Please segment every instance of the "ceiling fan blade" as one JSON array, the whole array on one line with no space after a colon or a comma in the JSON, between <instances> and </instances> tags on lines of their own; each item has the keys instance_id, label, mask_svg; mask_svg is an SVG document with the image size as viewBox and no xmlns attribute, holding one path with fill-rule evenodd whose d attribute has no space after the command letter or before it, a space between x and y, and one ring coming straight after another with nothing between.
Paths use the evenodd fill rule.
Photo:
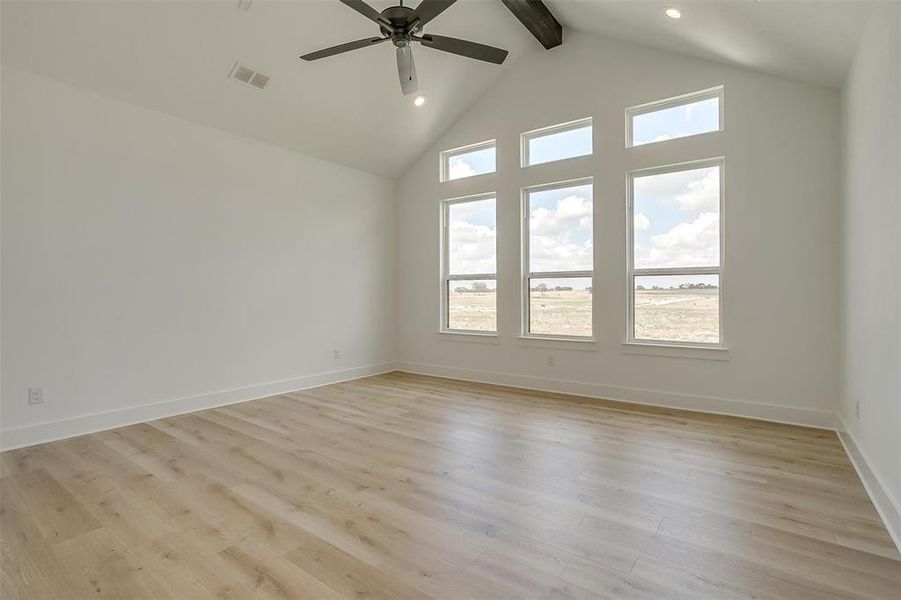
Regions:
<instances>
[{"instance_id":1,"label":"ceiling fan blade","mask_svg":"<svg viewBox=\"0 0 901 600\"><path fill-rule=\"evenodd\" d=\"M402 91L405 96L414 93L418 90L418 82L413 58L412 47L408 45L396 48L396 54L399 78Z\"/></svg>"},{"instance_id":2,"label":"ceiling fan blade","mask_svg":"<svg viewBox=\"0 0 901 600\"><path fill-rule=\"evenodd\" d=\"M415 29L421 30L424 25L439 15L453 4L457 0L422 0L415 10L410 15L407 21L409 25L416 23Z\"/></svg>"},{"instance_id":3,"label":"ceiling fan blade","mask_svg":"<svg viewBox=\"0 0 901 600\"><path fill-rule=\"evenodd\" d=\"M508 51L479 43L469 41L451 37L436 35L424 35L420 38L415 38L425 46L438 50L496 64L502 64L508 55Z\"/></svg>"},{"instance_id":4,"label":"ceiling fan blade","mask_svg":"<svg viewBox=\"0 0 901 600\"><path fill-rule=\"evenodd\" d=\"M339 1L371 20L393 32L394 29L386 18L382 17L381 14L362 0L339 0Z\"/></svg>"},{"instance_id":5,"label":"ceiling fan blade","mask_svg":"<svg viewBox=\"0 0 901 600\"><path fill-rule=\"evenodd\" d=\"M371 46L388 40L388 38L373 37L354 41L327 48L300 56L301 60L312 61L342 53Z\"/></svg>"}]
</instances>

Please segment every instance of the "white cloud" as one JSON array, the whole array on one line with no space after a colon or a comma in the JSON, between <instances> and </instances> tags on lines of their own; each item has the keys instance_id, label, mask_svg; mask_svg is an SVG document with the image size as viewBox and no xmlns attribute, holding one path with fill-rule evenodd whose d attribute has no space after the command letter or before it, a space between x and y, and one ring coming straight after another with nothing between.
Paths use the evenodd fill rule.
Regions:
<instances>
[{"instance_id":1,"label":"white cloud","mask_svg":"<svg viewBox=\"0 0 901 600\"><path fill-rule=\"evenodd\" d=\"M593 255L591 236L593 227L592 214L592 202L583 196L571 195L557 201L553 209L541 207L532 210L530 217L530 270L535 271L557 271L591 269Z\"/></svg>"},{"instance_id":2,"label":"white cloud","mask_svg":"<svg viewBox=\"0 0 901 600\"><path fill-rule=\"evenodd\" d=\"M702 177L697 177L697 172L692 173L695 177L686 181L686 190L676 195L675 200L681 210L687 212L716 211L719 206L719 193L720 189L718 168L705 169Z\"/></svg>"},{"instance_id":3,"label":"white cloud","mask_svg":"<svg viewBox=\"0 0 901 600\"><path fill-rule=\"evenodd\" d=\"M637 178L635 182L636 201L641 201L645 199L658 202L662 205L675 205L680 211L688 213L698 213L706 211L717 211L719 206L719 169L714 167L675 172Z\"/></svg>"},{"instance_id":4,"label":"white cloud","mask_svg":"<svg viewBox=\"0 0 901 600\"><path fill-rule=\"evenodd\" d=\"M494 273L496 268L496 229L483 225L479 225L460 220L452 220L449 226L449 266L451 274L461 274Z\"/></svg>"},{"instance_id":5,"label":"white cloud","mask_svg":"<svg viewBox=\"0 0 901 600\"><path fill-rule=\"evenodd\" d=\"M593 250L592 241L589 239L580 244L567 242L548 236L532 236L530 243L530 269L534 272L563 271L572 270L590 270L593 258Z\"/></svg>"},{"instance_id":6,"label":"white cloud","mask_svg":"<svg viewBox=\"0 0 901 600\"><path fill-rule=\"evenodd\" d=\"M680 267L710 266L719 264L719 214L712 212L703 212L692 222L680 223L665 233L652 236L650 247L636 246L635 262L637 268Z\"/></svg>"},{"instance_id":7,"label":"white cloud","mask_svg":"<svg viewBox=\"0 0 901 600\"><path fill-rule=\"evenodd\" d=\"M530 231L536 235L548 235L553 236L566 235L569 229L576 227L591 232L592 202L580 196L570 194L557 202L553 211L543 207L536 208L532 211L530 217Z\"/></svg>"},{"instance_id":8,"label":"white cloud","mask_svg":"<svg viewBox=\"0 0 901 600\"><path fill-rule=\"evenodd\" d=\"M650 225L650 221L647 216L640 212L635 215L633 219L633 223L635 231L644 231L648 229Z\"/></svg>"},{"instance_id":9,"label":"white cloud","mask_svg":"<svg viewBox=\"0 0 901 600\"><path fill-rule=\"evenodd\" d=\"M465 161L463 157L451 157L449 160L449 165L448 178L452 180L455 179L473 176L477 173L470 164Z\"/></svg>"}]
</instances>

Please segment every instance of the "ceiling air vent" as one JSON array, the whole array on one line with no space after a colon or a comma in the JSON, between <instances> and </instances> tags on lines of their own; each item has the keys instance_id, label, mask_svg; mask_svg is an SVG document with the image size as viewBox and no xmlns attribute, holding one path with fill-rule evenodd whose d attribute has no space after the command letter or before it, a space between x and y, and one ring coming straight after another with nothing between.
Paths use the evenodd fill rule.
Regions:
<instances>
[{"instance_id":1,"label":"ceiling air vent","mask_svg":"<svg viewBox=\"0 0 901 600\"><path fill-rule=\"evenodd\" d=\"M264 89L270 81L270 77L245 65L236 62L229 75L230 78L259 89Z\"/></svg>"}]
</instances>

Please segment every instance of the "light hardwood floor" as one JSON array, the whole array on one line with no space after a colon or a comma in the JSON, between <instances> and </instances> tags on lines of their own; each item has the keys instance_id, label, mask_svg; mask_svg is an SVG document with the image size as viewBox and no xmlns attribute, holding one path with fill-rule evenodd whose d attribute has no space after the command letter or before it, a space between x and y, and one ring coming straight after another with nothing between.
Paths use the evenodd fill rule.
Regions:
<instances>
[{"instance_id":1,"label":"light hardwood floor","mask_svg":"<svg viewBox=\"0 0 901 600\"><path fill-rule=\"evenodd\" d=\"M476 598L901 598L901 561L833 432L740 419L658 409L396 373L392 373L7 452L2 455L2 598L17 598Z\"/></svg>"}]
</instances>

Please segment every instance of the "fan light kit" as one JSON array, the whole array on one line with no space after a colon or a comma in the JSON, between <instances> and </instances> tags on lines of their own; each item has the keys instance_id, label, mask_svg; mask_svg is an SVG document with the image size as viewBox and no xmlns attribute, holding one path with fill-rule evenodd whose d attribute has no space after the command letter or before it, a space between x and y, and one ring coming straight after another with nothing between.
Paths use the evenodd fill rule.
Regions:
<instances>
[{"instance_id":1,"label":"fan light kit","mask_svg":"<svg viewBox=\"0 0 901 600\"><path fill-rule=\"evenodd\" d=\"M669 18L677 20L683 18L683 13L680 9L673 7L667 7L664 12Z\"/></svg>"},{"instance_id":2,"label":"fan light kit","mask_svg":"<svg viewBox=\"0 0 901 600\"><path fill-rule=\"evenodd\" d=\"M399 4L379 12L362 0L339 0L344 4L356 11L379 26L380 36L358 40L303 55L301 59L311 61L389 41L394 45L401 88L404 95L414 94L418 89L418 83L411 45L416 42L433 49L496 64L502 64L508 55L508 51L490 46L457 38L427 34L419 35L425 25L451 6L456 0L424 0L414 9L403 6L403 0ZM421 106L425 101L424 95L419 103L414 98L414 106Z\"/></svg>"},{"instance_id":3,"label":"fan light kit","mask_svg":"<svg viewBox=\"0 0 901 600\"><path fill-rule=\"evenodd\" d=\"M426 102L427 100L426 96L425 96L421 94L414 96L414 97L412 102L415 107L419 107L423 106Z\"/></svg>"}]
</instances>

